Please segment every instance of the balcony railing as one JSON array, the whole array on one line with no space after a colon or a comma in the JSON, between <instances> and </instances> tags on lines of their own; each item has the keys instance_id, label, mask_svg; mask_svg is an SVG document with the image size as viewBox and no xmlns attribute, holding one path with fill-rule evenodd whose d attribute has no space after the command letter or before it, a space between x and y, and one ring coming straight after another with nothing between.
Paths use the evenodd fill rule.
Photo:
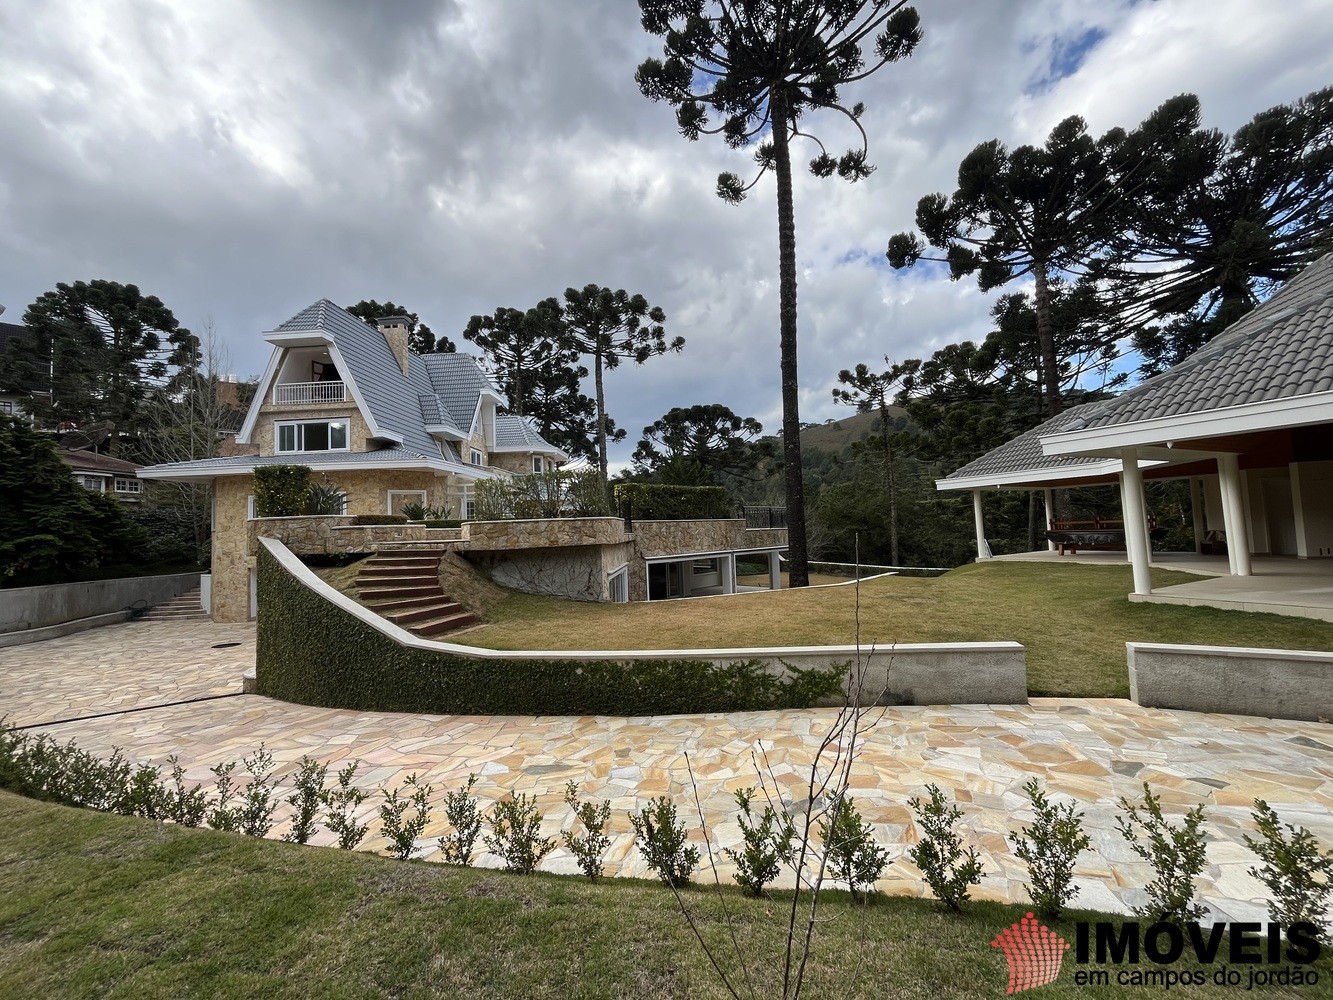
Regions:
<instances>
[{"instance_id":1,"label":"balcony railing","mask_svg":"<svg viewBox=\"0 0 1333 1000\"><path fill-rule=\"evenodd\" d=\"M785 507L762 506L746 506L742 508L747 529L787 528L787 513Z\"/></svg>"},{"instance_id":2,"label":"balcony railing","mask_svg":"<svg viewBox=\"0 0 1333 1000\"><path fill-rule=\"evenodd\" d=\"M322 381L316 382L278 384L273 387L273 403L280 405L301 405L335 403L340 403L346 401L346 389L343 381Z\"/></svg>"}]
</instances>

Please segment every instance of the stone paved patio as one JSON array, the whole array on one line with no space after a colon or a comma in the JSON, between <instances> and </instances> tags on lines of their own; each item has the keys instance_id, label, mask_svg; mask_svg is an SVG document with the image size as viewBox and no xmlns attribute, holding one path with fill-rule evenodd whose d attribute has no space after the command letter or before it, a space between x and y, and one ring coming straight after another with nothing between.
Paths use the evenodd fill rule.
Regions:
<instances>
[{"instance_id":1,"label":"stone paved patio","mask_svg":"<svg viewBox=\"0 0 1333 1000\"><path fill-rule=\"evenodd\" d=\"M209 766L268 745L284 773L306 752L334 766L359 757L363 786L397 785L413 771L435 786L436 813L422 846L428 858L445 827L438 800L476 771L484 805L513 790L538 793L550 836L569 818L561 799L564 782L575 779L585 795L612 800L614 838L607 865L608 874L644 875L625 813L657 794L672 794L690 826L697 826L687 754L716 850L739 841L731 792L756 783L755 757L761 755L786 800L802 800L812 750L835 716L832 709L656 718L450 717L340 711L292 705L250 695L158 708L167 703L240 691L240 673L254 661L252 627L132 623L0 652L0 711L15 725L135 708L147 710L51 725L41 730L101 753L120 745L130 758L160 763L178 753L192 780L209 782ZM1028 820L1020 785L1035 774L1055 793L1078 797L1094 844L1079 868L1080 904L1121 912L1142 898L1138 888L1151 877L1114 830L1115 801L1149 780L1173 816L1199 801L1208 804L1209 862L1202 893L1218 918L1263 918L1263 887L1245 873L1252 860L1243 843L1251 800L1262 795L1290 822L1305 824L1326 844L1333 844L1333 726L1148 710L1120 700L1035 699L1030 706L885 709L867 736L853 771L856 800L894 858L880 887L892 893L921 894L919 874L903 855L913 835L906 800L932 781L960 799L968 840L981 851L987 874L978 897L1024 901L1022 865L1010 853L1004 835ZM576 871L572 858L560 849L543 866L556 871ZM374 824L365 849L383 849ZM214 651L212 644L231 641L242 645Z\"/></svg>"}]
</instances>

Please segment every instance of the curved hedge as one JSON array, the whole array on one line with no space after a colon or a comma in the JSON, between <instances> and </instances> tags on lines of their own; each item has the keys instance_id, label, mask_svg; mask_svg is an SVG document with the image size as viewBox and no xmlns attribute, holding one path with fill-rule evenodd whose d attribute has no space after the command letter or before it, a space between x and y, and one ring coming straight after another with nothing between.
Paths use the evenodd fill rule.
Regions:
<instances>
[{"instance_id":1,"label":"curved hedge","mask_svg":"<svg viewBox=\"0 0 1333 1000\"><path fill-rule=\"evenodd\" d=\"M263 545L258 556L257 693L296 703L358 710L450 714L553 715L658 715L805 707L840 689L841 670L792 670L790 679L767 674L756 660L719 665L699 660L598 661L474 658L402 646L293 577Z\"/></svg>"}]
</instances>

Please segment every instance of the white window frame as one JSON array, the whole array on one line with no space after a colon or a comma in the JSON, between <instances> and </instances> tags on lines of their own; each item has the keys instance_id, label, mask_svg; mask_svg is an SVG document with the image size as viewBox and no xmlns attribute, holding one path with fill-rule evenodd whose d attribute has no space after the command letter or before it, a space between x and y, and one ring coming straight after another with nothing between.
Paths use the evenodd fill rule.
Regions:
<instances>
[{"instance_id":1,"label":"white window frame","mask_svg":"<svg viewBox=\"0 0 1333 1000\"><path fill-rule=\"evenodd\" d=\"M610 601L614 603L629 603L629 595L628 563L608 574L608 591Z\"/></svg>"},{"instance_id":2,"label":"white window frame","mask_svg":"<svg viewBox=\"0 0 1333 1000\"><path fill-rule=\"evenodd\" d=\"M253 520L257 519L256 506L256 499L254 495L247 495L246 520Z\"/></svg>"},{"instance_id":3,"label":"white window frame","mask_svg":"<svg viewBox=\"0 0 1333 1000\"><path fill-rule=\"evenodd\" d=\"M544 472L544 462L542 456L538 455L534 455L532 458L532 465L533 473L538 474Z\"/></svg>"},{"instance_id":4,"label":"white window frame","mask_svg":"<svg viewBox=\"0 0 1333 1000\"><path fill-rule=\"evenodd\" d=\"M392 515L394 512L394 505L393 500L395 496L407 496L419 498L419 502L423 507L428 505L428 491L424 490L388 490L386 493L386 500L385 513Z\"/></svg>"},{"instance_id":5,"label":"white window frame","mask_svg":"<svg viewBox=\"0 0 1333 1000\"><path fill-rule=\"evenodd\" d=\"M484 453L480 450L472 447L470 458L471 464L474 466L485 466L485 458Z\"/></svg>"},{"instance_id":6,"label":"white window frame","mask_svg":"<svg viewBox=\"0 0 1333 1000\"><path fill-rule=\"evenodd\" d=\"M106 490L106 481L104 477L84 474L79 474L78 478L80 485L89 491L98 493L105 494Z\"/></svg>"},{"instance_id":7,"label":"white window frame","mask_svg":"<svg viewBox=\"0 0 1333 1000\"><path fill-rule=\"evenodd\" d=\"M15 405L13 402L6 400L0 400L0 413L10 416L14 415L15 411Z\"/></svg>"},{"instance_id":8,"label":"white window frame","mask_svg":"<svg viewBox=\"0 0 1333 1000\"><path fill-rule=\"evenodd\" d=\"M306 420L274 421L274 454L296 454L334 452L346 452L350 450L350 439L351 423L350 418L330 418L321 420ZM338 423L344 424L345 432L345 443L343 447L331 447L323 449L312 450L304 448L304 432L300 429L307 425L323 424L327 427ZM296 448L288 450L281 447L282 430L287 427L296 428L295 437ZM331 433L326 430L326 434L331 438Z\"/></svg>"},{"instance_id":9,"label":"white window frame","mask_svg":"<svg viewBox=\"0 0 1333 1000\"><path fill-rule=\"evenodd\" d=\"M130 477L116 477L113 482L113 486L114 492L132 495L141 495L143 490L141 481L136 478Z\"/></svg>"}]
</instances>

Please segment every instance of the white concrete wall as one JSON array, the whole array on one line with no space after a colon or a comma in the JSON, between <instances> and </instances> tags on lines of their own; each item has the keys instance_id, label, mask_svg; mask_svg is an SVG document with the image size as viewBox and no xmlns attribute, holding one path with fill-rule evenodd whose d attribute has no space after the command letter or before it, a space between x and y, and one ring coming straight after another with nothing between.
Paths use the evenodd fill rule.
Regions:
<instances>
[{"instance_id":1,"label":"white concrete wall","mask_svg":"<svg viewBox=\"0 0 1333 1000\"><path fill-rule=\"evenodd\" d=\"M55 625L75 620L119 612L141 600L153 605L188 592L199 586L200 573L122 578L35 587L0 590L0 634Z\"/></svg>"},{"instance_id":2,"label":"white concrete wall","mask_svg":"<svg viewBox=\"0 0 1333 1000\"><path fill-rule=\"evenodd\" d=\"M1303 558L1333 557L1333 461L1291 463L1292 500L1296 523L1297 555Z\"/></svg>"},{"instance_id":3,"label":"white concrete wall","mask_svg":"<svg viewBox=\"0 0 1333 1000\"><path fill-rule=\"evenodd\" d=\"M1137 643L1126 643L1132 700L1146 707L1312 721L1333 717L1333 653L1268 649Z\"/></svg>"}]
</instances>

